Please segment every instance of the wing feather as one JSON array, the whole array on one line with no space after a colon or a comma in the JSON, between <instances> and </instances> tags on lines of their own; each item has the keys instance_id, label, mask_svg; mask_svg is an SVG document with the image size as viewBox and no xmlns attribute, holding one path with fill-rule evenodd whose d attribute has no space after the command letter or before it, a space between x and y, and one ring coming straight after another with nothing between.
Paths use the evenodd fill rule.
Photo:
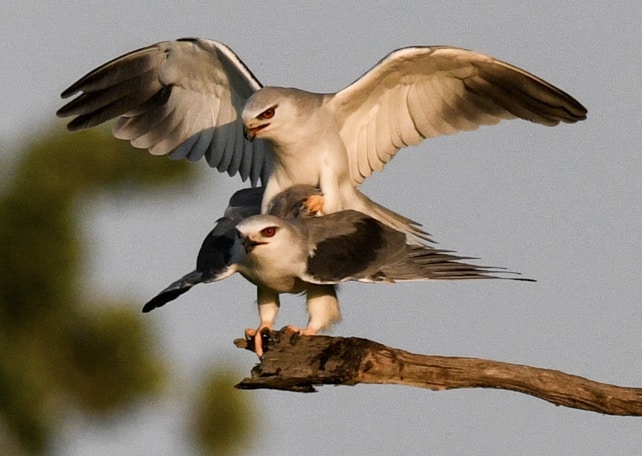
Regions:
<instances>
[{"instance_id":1,"label":"wing feather","mask_svg":"<svg viewBox=\"0 0 642 456\"><path fill-rule=\"evenodd\" d=\"M177 160L186 159L190 156L189 161L196 161L202 157L202 154L198 157L199 151L197 145L200 139L206 135L203 134L201 135L194 135L186 140L182 143L167 156L173 160Z\"/></svg>"},{"instance_id":2,"label":"wing feather","mask_svg":"<svg viewBox=\"0 0 642 456\"><path fill-rule=\"evenodd\" d=\"M243 124L239 116L247 99L262 86L231 49L219 42L203 39L182 39L157 43L131 52L112 60L92 71L61 93L63 98L75 97L56 112L59 117L75 117L67 124L70 130L89 128L115 118L120 118L113 132L117 138L129 140L134 147L148 149L153 155L170 155L172 159L184 158L195 160L205 156L211 166L231 175L240 172L242 179L251 178L253 185L270 174L271 161L265 158L272 152L264 141L249 143L243 138Z\"/></svg>"},{"instance_id":3,"label":"wing feather","mask_svg":"<svg viewBox=\"0 0 642 456\"><path fill-rule=\"evenodd\" d=\"M456 255L452 251L437 249L427 246L411 245L407 244L405 235L368 216L355 211L343 211L320 217L315 217L301 221L306 228L307 238L311 251L307 259L305 274L301 278L307 282L319 284L335 284L347 281L374 282L392 283L401 281L486 279L495 278L499 279L530 280L513 276L517 273L509 272L502 268L484 266L463 262L474 258Z\"/></svg>"},{"instance_id":4,"label":"wing feather","mask_svg":"<svg viewBox=\"0 0 642 456\"><path fill-rule=\"evenodd\" d=\"M433 47L409 47L392 52L359 79L332 97L329 102L341 128L340 133L348 152L352 183L357 186L374 171L382 169L401 147L417 144L425 138L473 130L482 125L491 125L505 119L517 117L552 127L561 122L573 123L586 118L586 109L576 100L566 93L545 81L521 69L483 54L452 47L437 46ZM372 144L370 130L376 130L376 144Z\"/></svg>"}]
</instances>

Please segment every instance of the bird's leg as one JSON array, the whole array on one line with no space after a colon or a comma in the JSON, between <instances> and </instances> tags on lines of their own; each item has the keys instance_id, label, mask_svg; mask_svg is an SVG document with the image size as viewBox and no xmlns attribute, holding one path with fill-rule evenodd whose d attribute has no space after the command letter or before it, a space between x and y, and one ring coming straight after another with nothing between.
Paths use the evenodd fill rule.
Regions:
<instances>
[{"instance_id":1,"label":"bird's leg","mask_svg":"<svg viewBox=\"0 0 642 456\"><path fill-rule=\"evenodd\" d=\"M266 214L268 211L269 204L275 196L283 190L281 185L280 185L276 176L271 176L267 183L265 187L261 205L261 214Z\"/></svg>"},{"instance_id":2,"label":"bird's leg","mask_svg":"<svg viewBox=\"0 0 642 456\"><path fill-rule=\"evenodd\" d=\"M290 325L286 329L291 332L295 332L302 335L315 335L320 331L329 327L334 323L338 322L341 318L340 310L335 287L334 285L314 285L310 284L307 291L307 308L309 319L307 327L303 329Z\"/></svg>"},{"instance_id":3,"label":"bird's leg","mask_svg":"<svg viewBox=\"0 0 642 456\"><path fill-rule=\"evenodd\" d=\"M338 176L333 172L322 172L320 176L319 185L323 195L323 203L322 207L325 214L328 214L340 211L344 209L340 182ZM351 185L348 180L348 185Z\"/></svg>"},{"instance_id":4,"label":"bird's leg","mask_svg":"<svg viewBox=\"0 0 642 456\"><path fill-rule=\"evenodd\" d=\"M263 343L261 333L264 329L272 330L274 326L274 322L280 306L279 294L268 288L257 286L257 300L260 323L258 329L250 328L245 329L245 337L248 339L253 339L256 354L260 357L263 355Z\"/></svg>"}]
</instances>

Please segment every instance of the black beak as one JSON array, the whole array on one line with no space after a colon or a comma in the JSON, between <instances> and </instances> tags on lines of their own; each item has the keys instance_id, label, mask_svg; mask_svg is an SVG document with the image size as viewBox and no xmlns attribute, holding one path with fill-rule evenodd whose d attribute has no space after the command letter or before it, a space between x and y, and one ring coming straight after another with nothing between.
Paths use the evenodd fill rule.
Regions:
<instances>
[{"instance_id":1,"label":"black beak","mask_svg":"<svg viewBox=\"0 0 642 456\"><path fill-rule=\"evenodd\" d=\"M243 237L242 242L247 254L251 253L254 249L256 246L264 244L264 243L251 240L249 237Z\"/></svg>"},{"instance_id":2,"label":"black beak","mask_svg":"<svg viewBox=\"0 0 642 456\"><path fill-rule=\"evenodd\" d=\"M253 250L254 246L253 242L247 237L246 237L244 238L243 238L242 242L245 249L248 254Z\"/></svg>"},{"instance_id":3,"label":"black beak","mask_svg":"<svg viewBox=\"0 0 642 456\"><path fill-rule=\"evenodd\" d=\"M244 126L243 130L245 139L250 142L254 141L255 135L251 129L246 126Z\"/></svg>"}]
</instances>

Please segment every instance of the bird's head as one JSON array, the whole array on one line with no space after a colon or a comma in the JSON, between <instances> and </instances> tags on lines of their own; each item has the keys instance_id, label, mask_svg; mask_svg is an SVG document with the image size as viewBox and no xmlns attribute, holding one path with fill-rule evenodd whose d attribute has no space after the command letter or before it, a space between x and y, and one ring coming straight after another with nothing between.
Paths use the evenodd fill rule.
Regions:
<instances>
[{"instance_id":1,"label":"bird's head","mask_svg":"<svg viewBox=\"0 0 642 456\"><path fill-rule=\"evenodd\" d=\"M277 250L281 247L286 247L286 238L288 237L283 234L284 228L283 220L273 216L265 215L248 217L236 226L237 237L244 247L247 254L260 254L263 252Z\"/></svg>"},{"instance_id":2,"label":"bird's head","mask_svg":"<svg viewBox=\"0 0 642 456\"><path fill-rule=\"evenodd\" d=\"M256 92L248 99L243 108L242 117L246 139L251 140L258 138L276 141L280 141L279 131L285 126L287 132L296 127L297 122L306 119L303 115L308 99L312 96L307 92L293 88L273 87L265 87Z\"/></svg>"},{"instance_id":3,"label":"bird's head","mask_svg":"<svg viewBox=\"0 0 642 456\"><path fill-rule=\"evenodd\" d=\"M242 117L246 139L251 141L256 137L263 138L267 138L279 123L281 119L281 110L280 106L282 97L282 89L274 87L266 87L256 92L247 100L242 113Z\"/></svg>"}]
</instances>

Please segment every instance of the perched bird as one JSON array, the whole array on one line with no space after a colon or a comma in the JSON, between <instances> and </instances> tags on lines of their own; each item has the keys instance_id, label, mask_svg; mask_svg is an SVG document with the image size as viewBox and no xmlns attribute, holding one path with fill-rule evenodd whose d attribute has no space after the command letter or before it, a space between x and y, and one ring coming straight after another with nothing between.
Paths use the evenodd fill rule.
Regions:
<instances>
[{"instance_id":1,"label":"perched bird","mask_svg":"<svg viewBox=\"0 0 642 456\"><path fill-rule=\"evenodd\" d=\"M235 219L231 211L206 238L199 253L196 270L173 283L145 305L142 311L147 312L174 299L198 283L221 280L237 272L257 286L257 299L260 321L258 329L246 329L246 336L254 338L257 355L262 353L261 329L272 329L280 306L279 294L284 293L305 293L309 320L305 329L291 328L303 334L315 334L340 319L340 312L335 285L347 281L382 283L423 280L449 280L507 278L501 268L486 267L461 262L469 258L457 256L449 251L407 243L405 234L395 230L367 215L353 210L346 210L320 216L310 212L306 203L310 196L319 196L318 189L306 186L296 186L276 196L269 207L271 214L255 215L245 218L236 224L233 232L227 228ZM259 194L255 192L246 201L256 206ZM226 228L219 230L220 224L225 224Z\"/></svg>"},{"instance_id":2,"label":"perched bird","mask_svg":"<svg viewBox=\"0 0 642 456\"><path fill-rule=\"evenodd\" d=\"M260 214L261 203L264 191L264 187L254 187L240 190L234 193L229 202L222 218L218 219L215 226L205 239L198 254L196 269L174 282L143 306L145 313L162 306L188 291L192 286L202 283L218 281L228 277L236 272L235 267L231 262L232 247L237 236L236 225L248 217ZM319 209L323 204L317 200L322 197L320 191L314 187L304 186L295 186L280 194L275 197L269 207L269 213L280 218L298 218L315 216L321 214Z\"/></svg>"},{"instance_id":3,"label":"perched bird","mask_svg":"<svg viewBox=\"0 0 642 456\"><path fill-rule=\"evenodd\" d=\"M586 109L570 95L528 72L484 54L447 46L422 46L402 48L389 54L361 77L337 93L317 94L294 88L263 87L233 51L222 43L205 39L183 39L161 42L123 55L95 69L62 92L63 99L79 94L59 110L58 117L76 116L68 125L69 130L88 128L117 117L114 135L154 154L195 161L205 156L210 166L234 176L237 172L255 185L260 178L266 187L261 211L266 214L268 202L281 191L298 184L320 187L324 195L326 213L349 209L360 211L406 233L413 239L424 240L427 235L418 224L368 199L357 187L375 171L380 171L402 147L418 144L424 139L495 124L503 119L520 118L550 126L563 122L572 123L586 118Z\"/></svg>"}]
</instances>

